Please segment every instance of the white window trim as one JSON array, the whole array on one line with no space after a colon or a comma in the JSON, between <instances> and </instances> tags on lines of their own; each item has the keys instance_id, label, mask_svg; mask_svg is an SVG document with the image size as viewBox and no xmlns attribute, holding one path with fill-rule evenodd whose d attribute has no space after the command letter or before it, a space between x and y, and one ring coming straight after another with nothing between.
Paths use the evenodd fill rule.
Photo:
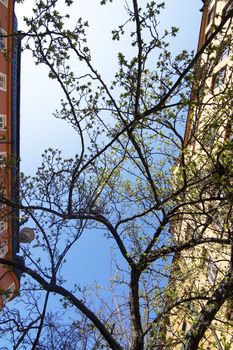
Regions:
<instances>
[{"instance_id":1,"label":"white window trim","mask_svg":"<svg viewBox=\"0 0 233 350\"><path fill-rule=\"evenodd\" d=\"M8 7L8 0L0 0L0 4L1 2L4 6Z\"/></svg>"},{"instance_id":2,"label":"white window trim","mask_svg":"<svg viewBox=\"0 0 233 350\"><path fill-rule=\"evenodd\" d=\"M3 73L0 72L0 81L2 77L3 84L1 86L1 82L0 85L0 90L5 91L7 90L7 76Z\"/></svg>"},{"instance_id":3,"label":"white window trim","mask_svg":"<svg viewBox=\"0 0 233 350\"><path fill-rule=\"evenodd\" d=\"M0 122L0 131L6 131L6 122L7 118L6 120L6 115L2 114L0 114L0 120L2 120L2 122ZM1 126L2 123L2 128Z\"/></svg>"},{"instance_id":4,"label":"white window trim","mask_svg":"<svg viewBox=\"0 0 233 350\"><path fill-rule=\"evenodd\" d=\"M2 37L1 40L3 40L3 49L2 47L1 51L6 51L7 49L7 37ZM0 31L2 35L6 36L7 34L7 32L2 28L0 28Z\"/></svg>"}]
</instances>

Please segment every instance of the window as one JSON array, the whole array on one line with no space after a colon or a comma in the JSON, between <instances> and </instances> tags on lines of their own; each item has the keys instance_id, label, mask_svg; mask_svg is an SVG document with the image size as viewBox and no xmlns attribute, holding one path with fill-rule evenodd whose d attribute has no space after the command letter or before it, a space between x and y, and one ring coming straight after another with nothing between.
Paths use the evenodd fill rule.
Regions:
<instances>
[{"instance_id":1,"label":"window","mask_svg":"<svg viewBox=\"0 0 233 350\"><path fill-rule=\"evenodd\" d=\"M207 275L209 283L212 285L214 285L216 281L218 270L216 265L213 261L209 261L207 268L208 270L208 275Z\"/></svg>"},{"instance_id":2,"label":"window","mask_svg":"<svg viewBox=\"0 0 233 350\"><path fill-rule=\"evenodd\" d=\"M0 0L0 4L1 3L7 7L8 7L8 0Z\"/></svg>"},{"instance_id":3,"label":"window","mask_svg":"<svg viewBox=\"0 0 233 350\"><path fill-rule=\"evenodd\" d=\"M214 17L214 9L213 8L208 12L207 21L207 25L208 25L213 21Z\"/></svg>"},{"instance_id":4,"label":"window","mask_svg":"<svg viewBox=\"0 0 233 350\"><path fill-rule=\"evenodd\" d=\"M5 131L6 127L6 115L4 115L0 114L0 131Z\"/></svg>"},{"instance_id":5,"label":"window","mask_svg":"<svg viewBox=\"0 0 233 350\"><path fill-rule=\"evenodd\" d=\"M188 222L186 225L185 239L187 240L196 239L199 237L198 231L196 226L195 228L194 225L193 225Z\"/></svg>"},{"instance_id":6,"label":"window","mask_svg":"<svg viewBox=\"0 0 233 350\"><path fill-rule=\"evenodd\" d=\"M230 52L230 48L228 44L226 43L222 43L222 45L220 47L218 58L218 63L222 61L224 59L228 57Z\"/></svg>"},{"instance_id":7,"label":"window","mask_svg":"<svg viewBox=\"0 0 233 350\"><path fill-rule=\"evenodd\" d=\"M0 51L6 50L7 48L7 37L3 37L7 35L7 32L1 28L0 29Z\"/></svg>"},{"instance_id":8,"label":"window","mask_svg":"<svg viewBox=\"0 0 233 350\"><path fill-rule=\"evenodd\" d=\"M223 18L227 16L230 12L231 11L233 10L233 4L232 0L230 0L223 10L222 15Z\"/></svg>"},{"instance_id":9,"label":"window","mask_svg":"<svg viewBox=\"0 0 233 350\"><path fill-rule=\"evenodd\" d=\"M2 296L4 302L6 303L12 296L15 291L15 283L12 283L8 288L6 292L4 292L4 294Z\"/></svg>"},{"instance_id":10,"label":"window","mask_svg":"<svg viewBox=\"0 0 233 350\"><path fill-rule=\"evenodd\" d=\"M216 4L215 3L215 0L209 0L209 5L208 3L209 8L213 6L212 5Z\"/></svg>"},{"instance_id":11,"label":"window","mask_svg":"<svg viewBox=\"0 0 233 350\"><path fill-rule=\"evenodd\" d=\"M224 83L225 81L226 71L226 67L224 67L221 69L214 75L213 80L212 87L213 89L221 87Z\"/></svg>"},{"instance_id":12,"label":"window","mask_svg":"<svg viewBox=\"0 0 233 350\"><path fill-rule=\"evenodd\" d=\"M213 123L212 124L210 123L209 125L205 125L205 127L203 129L203 142L205 146L211 149L212 148L215 141L216 135L216 133L218 129L218 125Z\"/></svg>"},{"instance_id":13,"label":"window","mask_svg":"<svg viewBox=\"0 0 233 350\"><path fill-rule=\"evenodd\" d=\"M1 214L0 217L4 217L4 212L6 212L6 205L5 204L1 202L1 198L0 201L0 210Z\"/></svg>"},{"instance_id":14,"label":"window","mask_svg":"<svg viewBox=\"0 0 233 350\"><path fill-rule=\"evenodd\" d=\"M3 202L3 198L5 198L5 193L1 192L0 195L0 221L2 217L4 217L6 210L6 205L4 201ZM2 185L2 184L0 185L1 187ZM5 189L4 191L5 192Z\"/></svg>"},{"instance_id":15,"label":"window","mask_svg":"<svg viewBox=\"0 0 233 350\"><path fill-rule=\"evenodd\" d=\"M210 30L206 33L205 37L205 41L207 41L210 37L212 33L212 30Z\"/></svg>"},{"instance_id":16,"label":"window","mask_svg":"<svg viewBox=\"0 0 233 350\"><path fill-rule=\"evenodd\" d=\"M229 121L226 127L226 129L225 138L229 140L231 142L233 142L233 123L232 125L231 121ZM231 116L231 114L228 115Z\"/></svg>"},{"instance_id":17,"label":"window","mask_svg":"<svg viewBox=\"0 0 233 350\"><path fill-rule=\"evenodd\" d=\"M230 297L227 302L227 305L226 316L228 320L233 321L233 297Z\"/></svg>"},{"instance_id":18,"label":"window","mask_svg":"<svg viewBox=\"0 0 233 350\"><path fill-rule=\"evenodd\" d=\"M0 73L0 90L6 91L6 75L2 73Z\"/></svg>"},{"instance_id":19,"label":"window","mask_svg":"<svg viewBox=\"0 0 233 350\"><path fill-rule=\"evenodd\" d=\"M6 206L4 202L3 204L3 198L6 198L6 189L1 188L0 193L0 218L2 213L3 215L4 210ZM2 185L1 186L2 188Z\"/></svg>"},{"instance_id":20,"label":"window","mask_svg":"<svg viewBox=\"0 0 233 350\"><path fill-rule=\"evenodd\" d=\"M185 238L187 240L192 239L193 232L192 225L191 227L190 223L187 223L186 227Z\"/></svg>"},{"instance_id":21,"label":"window","mask_svg":"<svg viewBox=\"0 0 233 350\"><path fill-rule=\"evenodd\" d=\"M7 227L7 225L6 221L0 220L0 233L4 233L2 232L6 231Z\"/></svg>"},{"instance_id":22,"label":"window","mask_svg":"<svg viewBox=\"0 0 233 350\"><path fill-rule=\"evenodd\" d=\"M0 258L4 258L8 252L7 242L5 241L3 242L1 242L0 245Z\"/></svg>"},{"instance_id":23,"label":"window","mask_svg":"<svg viewBox=\"0 0 233 350\"><path fill-rule=\"evenodd\" d=\"M2 152L1 154L0 152L0 167L1 169L4 165L4 162L6 157L6 153Z\"/></svg>"},{"instance_id":24,"label":"window","mask_svg":"<svg viewBox=\"0 0 233 350\"><path fill-rule=\"evenodd\" d=\"M182 330L185 334L187 329L187 325L186 321L183 321L182 328Z\"/></svg>"}]
</instances>

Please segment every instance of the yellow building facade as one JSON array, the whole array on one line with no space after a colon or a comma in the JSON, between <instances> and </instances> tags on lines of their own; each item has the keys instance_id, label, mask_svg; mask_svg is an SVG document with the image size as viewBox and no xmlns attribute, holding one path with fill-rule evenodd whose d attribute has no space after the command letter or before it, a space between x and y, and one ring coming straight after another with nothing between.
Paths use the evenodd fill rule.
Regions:
<instances>
[{"instance_id":1,"label":"yellow building facade","mask_svg":"<svg viewBox=\"0 0 233 350\"><path fill-rule=\"evenodd\" d=\"M185 145L182 164L177 166L174 171L174 186L179 187L184 179L184 163L186 170L185 179L187 186L185 197L186 206L182 207L179 214L173 224L172 229L176 242L182 243L194 241L193 247L183 250L175 255L173 262L173 266L168 288L167 307L174 305L171 309L166 326L166 344L162 349L185 349L190 329L198 322L201 312L224 278L232 267L232 257L233 213L232 209L233 201L233 161L232 131L233 115L233 81L232 77L233 57L233 33L232 18L233 2L224 0L203 1L201 26L198 46L198 50L206 46L196 65L193 81L193 89L185 134ZM219 310L212 321L199 344L198 349L209 350L228 350L233 349L233 292L232 297L228 298ZM199 240L207 243L198 244Z\"/></svg>"}]
</instances>

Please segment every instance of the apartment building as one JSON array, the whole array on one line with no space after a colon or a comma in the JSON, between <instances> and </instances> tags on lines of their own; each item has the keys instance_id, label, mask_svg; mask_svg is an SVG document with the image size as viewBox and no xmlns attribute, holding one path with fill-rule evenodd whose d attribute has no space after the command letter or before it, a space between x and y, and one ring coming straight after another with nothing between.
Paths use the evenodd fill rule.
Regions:
<instances>
[{"instance_id":1,"label":"apartment building","mask_svg":"<svg viewBox=\"0 0 233 350\"><path fill-rule=\"evenodd\" d=\"M19 106L20 76L20 49L18 39L14 34L17 30L17 20L14 13L14 0L0 0L0 258L14 259L17 255L18 249L18 233L19 229L18 210L7 206L7 200L16 200L18 196L19 150ZM7 300L13 299L19 290L19 273L13 269L0 264L0 308L2 308Z\"/></svg>"},{"instance_id":2,"label":"apartment building","mask_svg":"<svg viewBox=\"0 0 233 350\"><path fill-rule=\"evenodd\" d=\"M166 346L162 349L185 349L186 337L193 324L197 322L201 311L228 271L232 263L232 249L229 243L232 237L233 221L232 203L233 193L232 187L233 181L233 164L232 160L233 152L232 139L233 105L232 101L233 91L232 69L233 65L233 29L232 20L233 0L203 0L202 17L198 46L198 50L206 45L205 49L196 65L193 83L193 91L190 103L190 108L185 131L185 145L182 160L174 171L174 180L175 186L182 186L185 177L187 189L182 200L187 203L181 210L173 224L172 231L176 240L182 243L192 240L207 240L216 239L216 242L200 244L176 254L173 261L173 269L168 290L168 304L172 305L179 301L178 305L171 310L166 327ZM199 345L199 349L208 350L229 350L233 348L233 297L226 300L209 327ZM213 33L224 23L221 30L213 37Z\"/></svg>"}]
</instances>

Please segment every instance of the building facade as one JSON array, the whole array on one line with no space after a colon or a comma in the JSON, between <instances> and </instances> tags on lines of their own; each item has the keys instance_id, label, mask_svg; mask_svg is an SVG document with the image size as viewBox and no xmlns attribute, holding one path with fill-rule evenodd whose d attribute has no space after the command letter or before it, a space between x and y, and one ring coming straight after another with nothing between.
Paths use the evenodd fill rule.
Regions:
<instances>
[{"instance_id":1,"label":"building facade","mask_svg":"<svg viewBox=\"0 0 233 350\"><path fill-rule=\"evenodd\" d=\"M184 163L186 168L185 179L188 188L183 199L188 204L180 210L179 214L173 224L172 231L177 242L182 243L194 240L211 241L207 243L200 244L176 254L173 261L173 268L169 284L167 303L173 305L180 301L179 305L171 309L166 327L166 346L161 349L185 349L188 332L197 321L207 301L212 295L232 267L232 243L233 216L232 207L233 189L233 169L232 160L233 152L232 139L233 105L232 101L233 91L232 69L233 65L233 35L232 16L233 4L232 0L203 0L202 17L198 47L199 51L205 44L205 48L196 65L193 81L193 90L190 103L190 108L186 126L182 164L177 166L174 170L174 184L181 187L184 180ZM229 350L233 348L233 294L221 307L205 333L197 349L210 350Z\"/></svg>"},{"instance_id":2,"label":"building facade","mask_svg":"<svg viewBox=\"0 0 233 350\"><path fill-rule=\"evenodd\" d=\"M18 216L18 209L13 209L7 206L7 200L17 201L19 189L18 183L19 167L19 112L20 70L20 50L18 38L14 34L17 30L17 20L14 13L14 0L0 0L0 97L0 197L0 258L14 259L17 255L19 247L18 241L19 223ZM19 275L17 271L11 268L0 264L0 308L2 308L6 301L12 299L17 293L19 289Z\"/></svg>"}]
</instances>

